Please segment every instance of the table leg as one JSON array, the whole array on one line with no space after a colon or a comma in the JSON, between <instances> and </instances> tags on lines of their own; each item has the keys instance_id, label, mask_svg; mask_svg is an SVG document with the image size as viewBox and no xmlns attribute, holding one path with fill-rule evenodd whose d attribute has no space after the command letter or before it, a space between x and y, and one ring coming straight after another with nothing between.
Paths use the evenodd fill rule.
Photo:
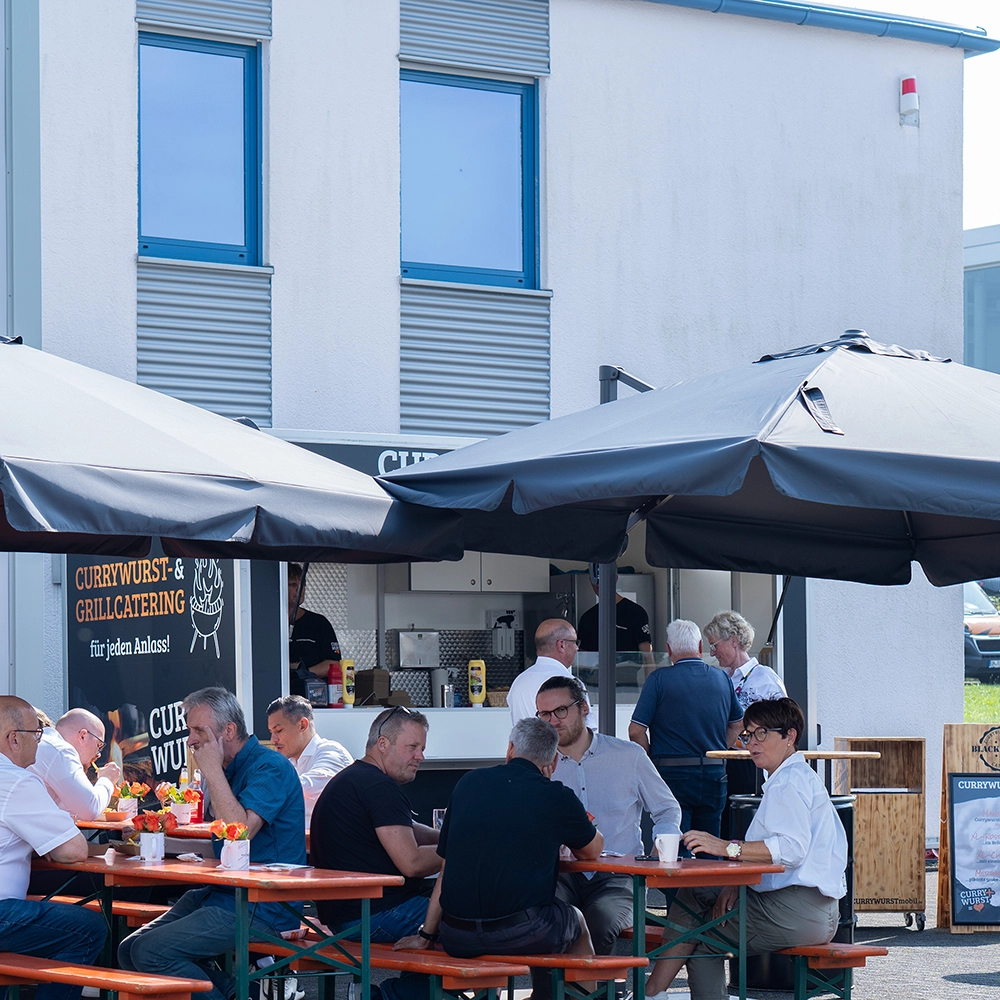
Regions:
<instances>
[{"instance_id":1,"label":"table leg","mask_svg":"<svg viewBox=\"0 0 1000 1000\"><path fill-rule=\"evenodd\" d=\"M236 887L236 911L235 968L236 984L235 1000L249 1000L249 939L250 935L249 920L248 889L244 887Z\"/></svg>"},{"instance_id":2,"label":"table leg","mask_svg":"<svg viewBox=\"0 0 1000 1000\"><path fill-rule=\"evenodd\" d=\"M742 884L739 888L739 974L740 978L739 993L739 1000L746 1000L746 962L747 958L746 949L747 945L746 908L746 894L747 888Z\"/></svg>"},{"instance_id":3,"label":"table leg","mask_svg":"<svg viewBox=\"0 0 1000 1000\"><path fill-rule=\"evenodd\" d=\"M370 976L371 972L370 959L370 898L362 898L361 903L361 929L362 933L361 942L361 984L362 1000L370 1000Z\"/></svg>"},{"instance_id":4,"label":"table leg","mask_svg":"<svg viewBox=\"0 0 1000 1000\"><path fill-rule=\"evenodd\" d=\"M645 953L646 896L645 885L645 878L640 875L633 875L633 957L643 957ZM644 993L644 984L643 969L636 966L633 970L633 1000L642 1000Z\"/></svg>"}]
</instances>

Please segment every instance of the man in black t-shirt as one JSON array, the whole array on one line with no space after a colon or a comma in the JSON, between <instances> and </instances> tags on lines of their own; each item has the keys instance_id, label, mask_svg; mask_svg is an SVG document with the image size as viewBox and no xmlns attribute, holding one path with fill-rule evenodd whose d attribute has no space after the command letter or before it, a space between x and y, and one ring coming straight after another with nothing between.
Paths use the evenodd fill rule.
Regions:
<instances>
[{"instance_id":1,"label":"man in black t-shirt","mask_svg":"<svg viewBox=\"0 0 1000 1000\"><path fill-rule=\"evenodd\" d=\"M312 863L322 868L405 876L404 886L386 888L381 898L371 900L371 941L389 943L415 933L424 919L432 886L427 877L441 870L442 862L436 851L439 832L413 821L410 803L401 786L414 780L425 749L428 724L424 714L400 706L380 712L371 726L364 757L336 774L319 797L312 816L310 853ZM320 920L336 932L354 928L348 939L360 940L361 901L357 900L325 900L317 903Z\"/></svg>"},{"instance_id":2,"label":"man in black t-shirt","mask_svg":"<svg viewBox=\"0 0 1000 1000\"><path fill-rule=\"evenodd\" d=\"M341 653L337 637L332 625L324 616L301 607L303 570L301 564L288 563L288 591L290 634L289 638L290 694L306 697L305 681L312 677L326 681L330 664L341 661Z\"/></svg>"},{"instance_id":3,"label":"man in black t-shirt","mask_svg":"<svg viewBox=\"0 0 1000 1000\"><path fill-rule=\"evenodd\" d=\"M562 784L549 780L556 765L558 736L552 726L536 718L526 718L513 727L505 765L468 772L455 786L436 850L445 860L424 923L417 935L399 942L399 948L427 948L439 935L446 951L460 958L488 954L574 953L594 954L584 918L577 908L555 898L560 846L565 844L578 859L596 859L604 843L577 796Z\"/></svg>"},{"instance_id":4,"label":"man in black t-shirt","mask_svg":"<svg viewBox=\"0 0 1000 1000\"><path fill-rule=\"evenodd\" d=\"M616 652L620 653L640 651L647 677L655 667L652 656L652 645L648 614L642 607L620 594L616 594ZM599 614L599 605L594 605L580 616L577 628L578 637L580 641L579 648L581 652L598 652ZM592 584L595 594L599 588ZM619 661L627 658L618 656Z\"/></svg>"}]
</instances>

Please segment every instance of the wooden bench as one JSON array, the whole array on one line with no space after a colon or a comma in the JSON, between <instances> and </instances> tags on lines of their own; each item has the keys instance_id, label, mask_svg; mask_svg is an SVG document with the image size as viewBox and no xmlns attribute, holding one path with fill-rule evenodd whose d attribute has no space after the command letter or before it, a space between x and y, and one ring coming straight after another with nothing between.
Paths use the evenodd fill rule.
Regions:
<instances>
[{"instance_id":1,"label":"wooden bench","mask_svg":"<svg viewBox=\"0 0 1000 1000\"><path fill-rule=\"evenodd\" d=\"M461 993L468 990L485 990L494 998L496 990L506 987L512 978L528 975L529 969L519 958L506 957L499 961L454 958L439 950L415 951L394 951L390 945L372 944L370 950L370 966L374 969L428 975L431 979L430 1000L440 1000L443 993ZM361 964L361 943L340 941L338 947L329 947L321 950L316 954L343 961L346 953ZM293 958L289 966L295 971L331 972L331 966L318 957ZM293 949L263 942L250 942L250 951L287 957L295 954ZM317 940L311 933L304 944Z\"/></svg>"},{"instance_id":2,"label":"wooden bench","mask_svg":"<svg viewBox=\"0 0 1000 1000\"><path fill-rule=\"evenodd\" d=\"M661 946L663 943L662 937L664 928L659 925L651 925L647 924L645 927L645 942L644 951L648 953ZM626 928L619 932L619 938L623 940L634 940L634 935L633 928Z\"/></svg>"},{"instance_id":3,"label":"wooden bench","mask_svg":"<svg viewBox=\"0 0 1000 1000\"><path fill-rule=\"evenodd\" d=\"M825 945L794 947L780 950L777 954L792 955L794 968L794 1000L806 1000L817 995L831 992L843 1000L851 1000L852 979L853 969L864 967L868 957L887 956L888 950L884 947L859 944L831 943Z\"/></svg>"},{"instance_id":4,"label":"wooden bench","mask_svg":"<svg viewBox=\"0 0 1000 1000\"><path fill-rule=\"evenodd\" d=\"M125 919L127 926L132 927L143 926L170 909L168 905L120 900L113 900L112 905L112 911L114 915ZM100 900L95 899L82 903L83 897L77 896L59 895L48 897L37 895L28 895L27 899L37 901L46 901L71 905L81 905L90 910L101 912Z\"/></svg>"},{"instance_id":5,"label":"wooden bench","mask_svg":"<svg viewBox=\"0 0 1000 1000\"><path fill-rule=\"evenodd\" d=\"M648 967L649 961L645 957L563 954L503 956L484 955L479 958L484 961L520 961L532 969L550 969L552 974L552 1000L560 1000L565 994L565 985L569 983L592 982L596 984L603 983L608 1000L613 1000L616 981L627 981L633 969ZM513 984L509 983L509 997L513 998ZM601 993L601 986L596 986L595 993Z\"/></svg>"},{"instance_id":6,"label":"wooden bench","mask_svg":"<svg viewBox=\"0 0 1000 1000\"><path fill-rule=\"evenodd\" d=\"M36 985L42 983L57 983L81 986L90 986L117 992L119 1000L190 1000L192 993L210 991L213 985L211 981L179 978L74 964L52 959L2 952L0 956L0 985L14 987L15 1000L20 985Z\"/></svg>"}]
</instances>

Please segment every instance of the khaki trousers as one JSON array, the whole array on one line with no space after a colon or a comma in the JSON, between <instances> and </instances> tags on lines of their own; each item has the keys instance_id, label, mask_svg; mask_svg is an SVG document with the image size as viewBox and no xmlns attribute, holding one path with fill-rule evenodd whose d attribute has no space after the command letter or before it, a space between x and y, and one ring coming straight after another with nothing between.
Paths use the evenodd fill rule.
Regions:
<instances>
[{"instance_id":1,"label":"khaki trousers","mask_svg":"<svg viewBox=\"0 0 1000 1000\"><path fill-rule=\"evenodd\" d=\"M824 944L832 940L837 928L839 913L838 901L825 896L814 887L794 885L768 892L747 891L747 955L761 954L795 946ZM692 1000L729 1000L725 977L724 959L698 956L711 956L715 950L700 942L687 964L688 979ZM676 901L670 906L669 919L688 930L711 918L712 909L720 891L716 888L679 890ZM664 929L664 944L677 937L681 932ZM697 920L677 904L681 902L700 916ZM730 934L735 935L738 931L733 921L725 926Z\"/></svg>"}]
</instances>

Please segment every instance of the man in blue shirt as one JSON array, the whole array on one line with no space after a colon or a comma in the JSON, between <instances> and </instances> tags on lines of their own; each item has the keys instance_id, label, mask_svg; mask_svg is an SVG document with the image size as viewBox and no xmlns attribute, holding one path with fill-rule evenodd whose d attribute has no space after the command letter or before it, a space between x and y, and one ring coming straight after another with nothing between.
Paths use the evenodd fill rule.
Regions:
<instances>
[{"instance_id":1,"label":"man in blue shirt","mask_svg":"<svg viewBox=\"0 0 1000 1000\"><path fill-rule=\"evenodd\" d=\"M709 750L722 750L733 745L741 729L743 713L728 677L721 669L707 665L703 660L701 631L695 623L676 619L667 628L667 651L673 666L658 669L646 680L635 707L629 727L629 738L646 750L681 806L681 830L700 829L719 837L722 812L728 799L724 762L704 756Z\"/></svg>"},{"instance_id":2,"label":"man in blue shirt","mask_svg":"<svg viewBox=\"0 0 1000 1000\"><path fill-rule=\"evenodd\" d=\"M189 731L188 743L207 789L206 806L217 819L248 826L253 863L306 863L304 801L299 779L288 759L261 744L247 732L243 712L234 694L222 688L204 688L188 696L183 703ZM235 890L215 886L188 891L169 911L123 940L117 954L122 969L212 981L215 988L203 996L210 1000L226 1000L232 988L232 977L221 972L211 959L235 948ZM298 927L299 917L279 903L258 903L251 909L251 939L255 927L264 927L273 933ZM212 842L217 855L221 854L221 840Z\"/></svg>"}]
</instances>

